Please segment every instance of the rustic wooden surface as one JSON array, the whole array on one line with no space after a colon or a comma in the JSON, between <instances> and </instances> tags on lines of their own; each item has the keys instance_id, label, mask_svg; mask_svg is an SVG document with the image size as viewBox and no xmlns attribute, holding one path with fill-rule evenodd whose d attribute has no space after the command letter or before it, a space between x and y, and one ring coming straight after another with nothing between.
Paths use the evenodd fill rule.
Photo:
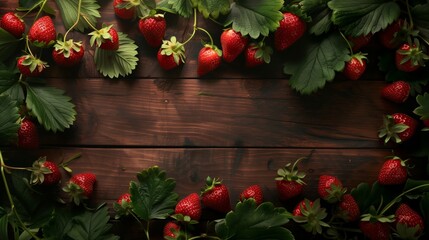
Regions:
<instances>
[{"instance_id":1,"label":"rustic wooden surface","mask_svg":"<svg viewBox=\"0 0 429 240\"><path fill-rule=\"evenodd\" d=\"M282 72L282 59L290 56L274 55L273 64L254 70L244 69L242 57L232 64L223 64L215 73L198 80L196 73L198 52L201 46L199 33L186 47L188 61L182 68L168 72L162 70L155 59L156 49L150 49L138 31L136 22L130 23L116 19L113 13L111 0L100 1L102 7L102 18L100 22L111 23L134 39L139 46L139 65L135 72L127 78L114 80L103 78L95 69L88 37L75 32L72 36L85 42L86 52L84 61L78 68L67 70L55 67L49 69L45 76L50 85L64 89L76 105L78 116L74 126L62 133L53 134L42 131L42 150L32 153L34 156L45 155L50 159L58 162L80 151L83 157L71 163L70 167L76 172L91 171L97 175L97 181L94 202L106 202L111 205L121 193L126 192L130 181L135 179L136 173L148 167L158 165L177 181L177 191L181 197L199 190L207 176L220 177L230 189L232 202L236 202L241 191L248 185L261 184L268 200L280 204L277 199L274 180L276 169L303 156L312 156L299 165L307 174L305 196L315 199L318 176L322 174L337 175L350 190L360 182L371 182L375 180L378 169L386 156L391 154L391 148L382 144L377 137L377 130L382 122L382 115L398 110L398 106L380 98L379 91L384 84L382 77L371 68L360 81L346 81L341 76L322 90L310 96L301 96L289 87L287 77ZM192 26L191 20L167 15L167 37L175 35L181 40L189 36ZM218 46L222 27L199 17L199 22L212 32ZM141 236L132 236L140 230L128 230L123 224L115 226L116 231L126 239L141 239ZM0 2L0 14L18 7L16 1L8 0ZM58 15L55 20L58 32L65 32ZM11 158L20 154L12 148L7 149Z\"/></svg>"}]
</instances>

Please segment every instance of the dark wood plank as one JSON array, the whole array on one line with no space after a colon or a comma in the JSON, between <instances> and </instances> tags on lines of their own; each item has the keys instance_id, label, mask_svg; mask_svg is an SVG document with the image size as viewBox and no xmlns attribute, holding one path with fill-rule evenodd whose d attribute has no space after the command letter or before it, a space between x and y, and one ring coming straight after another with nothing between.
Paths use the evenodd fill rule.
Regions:
<instances>
[{"instance_id":1,"label":"dark wood plank","mask_svg":"<svg viewBox=\"0 0 429 240\"><path fill-rule=\"evenodd\" d=\"M279 147L336 147L340 148L383 147L376 135L382 123L382 114L395 111L397 106L381 98L379 92L384 83L371 81L344 81L332 84L319 93L309 96L302 96L291 90L286 81L268 79L258 80L228 80L206 81L196 79L180 80L138 80L120 81L100 79L83 79L71 80L53 79L49 84L63 89L73 98L78 114L77 121L73 127L62 134L43 134L43 145L107 145L116 146L120 145L137 146L256 146Z\"/></svg>"}]
</instances>

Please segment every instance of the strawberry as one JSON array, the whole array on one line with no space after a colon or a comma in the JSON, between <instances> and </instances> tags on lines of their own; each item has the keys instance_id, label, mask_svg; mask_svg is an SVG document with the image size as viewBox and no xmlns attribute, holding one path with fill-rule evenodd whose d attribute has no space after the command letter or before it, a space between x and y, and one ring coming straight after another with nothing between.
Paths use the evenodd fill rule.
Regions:
<instances>
[{"instance_id":1,"label":"strawberry","mask_svg":"<svg viewBox=\"0 0 429 240\"><path fill-rule=\"evenodd\" d=\"M248 187L240 194L240 201L244 201L246 199L253 198L258 206L259 205L263 202L263 193L261 187L258 185L252 185Z\"/></svg>"},{"instance_id":2,"label":"strawberry","mask_svg":"<svg viewBox=\"0 0 429 240\"><path fill-rule=\"evenodd\" d=\"M381 91L381 96L388 100L389 100L396 103L401 103L405 102L408 98L410 91L411 88L409 83L401 80L400 80L389 84L383 87Z\"/></svg>"},{"instance_id":3,"label":"strawberry","mask_svg":"<svg viewBox=\"0 0 429 240\"><path fill-rule=\"evenodd\" d=\"M283 18L280 22L280 26L276 30L274 33L274 46L277 51L283 51L289 47L299 39L305 33L306 29L306 23L298 16L292 13L287 12L283 13Z\"/></svg>"},{"instance_id":4,"label":"strawberry","mask_svg":"<svg viewBox=\"0 0 429 240\"><path fill-rule=\"evenodd\" d=\"M119 219L122 216L126 216L130 214L133 208L131 198L131 194L129 193L122 193L124 194L120 195L118 199L113 204L113 209L115 210L116 216L115 214L115 219Z\"/></svg>"},{"instance_id":5,"label":"strawberry","mask_svg":"<svg viewBox=\"0 0 429 240\"><path fill-rule=\"evenodd\" d=\"M19 57L17 61L17 67L20 72L23 76L32 77L36 77L40 75L41 75L45 68L49 67L47 63L36 57L29 55L24 55L20 57Z\"/></svg>"},{"instance_id":6,"label":"strawberry","mask_svg":"<svg viewBox=\"0 0 429 240\"><path fill-rule=\"evenodd\" d=\"M154 14L156 15L151 15L140 19L139 22L139 29L141 33L147 42L149 46L154 47L156 48L161 46L162 43L165 35L166 29L166 21L163 14Z\"/></svg>"},{"instance_id":7,"label":"strawberry","mask_svg":"<svg viewBox=\"0 0 429 240\"><path fill-rule=\"evenodd\" d=\"M291 167L291 163L286 164L285 167L281 168L276 171L278 176L274 179L276 180L277 192L279 196L280 200L284 201L292 198L297 196L301 194L303 190L303 185L306 183L302 179L306 176L304 172L299 172L297 168L297 164L304 158L298 158Z\"/></svg>"},{"instance_id":8,"label":"strawberry","mask_svg":"<svg viewBox=\"0 0 429 240\"><path fill-rule=\"evenodd\" d=\"M418 125L418 121L404 113L395 113L391 115L385 115L383 125L379 130L379 135L378 133L379 138L385 138L384 142L386 143L393 139L397 143L405 142L411 139L415 133Z\"/></svg>"},{"instance_id":9,"label":"strawberry","mask_svg":"<svg viewBox=\"0 0 429 240\"><path fill-rule=\"evenodd\" d=\"M132 0L114 0L113 2L113 6L116 17L117 16L122 19L126 20L130 20L134 18L136 14L136 6L140 5L138 4L140 3Z\"/></svg>"},{"instance_id":10,"label":"strawberry","mask_svg":"<svg viewBox=\"0 0 429 240\"><path fill-rule=\"evenodd\" d=\"M8 12L4 14L0 20L0 27L2 28L17 38L21 38L23 34L25 31L25 25L24 21L13 12Z\"/></svg>"},{"instance_id":11,"label":"strawberry","mask_svg":"<svg viewBox=\"0 0 429 240\"><path fill-rule=\"evenodd\" d=\"M398 19L388 26L384 30L380 31L379 36L380 41L383 46L390 49L394 49L398 47L401 43L407 39L406 35L407 35L406 25L407 25L404 19Z\"/></svg>"},{"instance_id":12,"label":"strawberry","mask_svg":"<svg viewBox=\"0 0 429 240\"><path fill-rule=\"evenodd\" d=\"M177 41L176 37L172 36L169 40L163 40L163 43L157 54L157 58L158 62L163 69L166 70L171 70L177 67L181 64L185 62L185 49L183 44Z\"/></svg>"},{"instance_id":13,"label":"strawberry","mask_svg":"<svg viewBox=\"0 0 429 240\"><path fill-rule=\"evenodd\" d=\"M81 200L86 199L88 199L93 193L94 185L96 181L96 175L90 172L85 172L87 173L81 173L73 175L62 190L69 194L70 197L76 205L80 205Z\"/></svg>"},{"instance_id":14,"label":"strawberry","mask_svg":"<svg viewBox=\"0 0 429 240\"><path fill-rule=\"evenodd\" d=\"M221 63L222 52L217 46L209 44L205 44L203 48L199 51L198 60L198 67L197 72L199 77L200 77L208 73L213 71L219 67Z\"/></svg>"},{"instance_id":15,"label":"strawberry","mask_svg":"<svg viewBox=\"0 0 429 240\"><path fill-rule=\"evenodd\" d=\"M301 200L295 207L292 212L293 216L303 216L302 212L306 210L311 208L313 206L314 202L306 199L302 200Z\"/></svg>"},{"instance_id":16,"label":"strawberry","mask_svg":"<svg viewBox=\"0 0 429 240\"><path fill-rule=\"evenodd\" d=\"M180 214L185 216L189 216L192 220L198 221L200 219L202 212L200 198L198 194L196 193L192 193L187 196L178 202L175 208L175 214Z\"/></svg>"},{"instance_id":17,"label":"strawberry","mask_svg":"<svg viewBox=\"0 0 429 240\"><path fill-rule=\"evenodd\" d=\"M36 126L30 119L26 118L24 118L21 122L20 127L18 130L18 147L24 149L37 149L39 146L39 138L38 131Z\"/></svg>"},{"instance_id":18,"label":"strawberry","mask_svg":"<svg viewBox=\"0 0 429 240\"><path fill-rule=\"evenodd\" d=\"M352 222L357 220L360 216L360 210L358 205L354 197L350 194L344 194L338 204L338 215L347 222Z\"/></svg>"},{"instance_id":19,"label":"strawberry","mask_svg":"<svg viewBox=\"0 0 429 240\"><path fill-rule=\"evenodd\" d=\"M64 41L58 40L54 46L54 48L52 54L53 60L60 66L67 67L71 67L76 65L80 63L84 55L84 49L82 43L83 42L75 42L72 40Z\"/></svg>"},{"instance_id":20,"label":"strawberry","mask_svg":"<svg viewBox=\"0 0 429 240\"><path fill-rule=\"evenodd\" d=\"M424 223L422 218L419 213L414 210L408 205L405 203L401 203L395 213L395 221L397 232L401 239L418 239L419 235L424 232Z\"/></svg>"},{"instance_id":21,"label":"strawberry","mask_svg":"<svg viewBox=\"0 0 429 240\"><path fill-rule=\"evenodd\" d=\"M45 157L43 157L34 162L31 169L31 184L41 184L50 186L58 184L60 181L62 176L57 164L51 161L47 161Z\"/></svg>"},{"instance_id":22,"label":"strawberry","mask_svg":"<svg viewBox=\"0 0 429 240\"><path fill-rule=\"evenodd\" d=\"M339 201L340 201L346 190L343 186L342 183L337 177L329 175L321 175L319 178L318 189L318 193L321 198L329 202L329 203L333 203Z\"/></svg>"},{"instance_id":23,"label":"strawberry","mask_svg":"<svg viewBox=\"0 0 429 240\"><path fill-rule=\"evenodd\" d=\"M343 73L346 77L347 78L351 80L356 80L360 78L363 74L365 72L367 63L366 62L366 58L363 53L359 53L351 56L350 60L346 63L344 69L343 68Z\"/></svg>"},{"instance_id":24,"label":"strawberry","mask_svg":"<svg viewBox=\"0 0 429 240\"><path fill-rule=\"evenodd\" d=\"M301 224L301 225L307 232L311 232L314 235L318 234L322 234L322 227L329 227L329 224L328 224L322 220L327 217L326 209L322 208L320 204L320 199L318 199L313 202L307 199L304 199L296 206L292 212L293 218L294 221Z\"/></svg>"},{"instance_id":25,"label":"strawberry","mask_svg":"<svg viewBox=\"0 0 429 240\"><path fill-rule=\"evenodd\" d=\"M373 35L370 33L366 35L361 35L356 37L352 37L352 36L347 37L348 40L351 44L353 53L358 51L363 47L367 46L371 40Z\"/></svg>"},{"instance_id":26,"label":"strawberry","mask_svg":"<svg viewBox=\"0 0 429 240\"><path fill-rule=\"evenodd\" d=\"M227 62L229 63L234 61L244 50L248 42L248 38L244 36L239 32L234 31L236 30L231 29L227 29L222 32L222 33L220 37L220 40L223 53L223 59Z\"/></svg>"},{"instance_id":27,"label":"strawberry","mask_svg":"<svg viewBox=\"0 0 429 240\"><path fill-rule=\"evenodd\" d=\"M400 48L396 50L395 57L395 62L397 69L398 69L405 72L411 72L415 71L421 67L419 66L425 66L425 60L429 60L429 56L425 54L419 46L420 46L418 42L415 42L417 43L412 46L411 46L407 43L402 44Z\"/></svg>"},{"instance_id":28,"label":"strawberry","mask_svg":"<svg viewBox=\"0 0 429 240\"><path fill-rule=\"evenodd\" d=\"M384 162L379 172L378 177L378 181L380 184L387 185L393 185L402 184L406 182L408 174L407 173L407 164L405 159L405 161L396 156L391 158L390 158Z\"/></svg>"},{"instance_id":29,"label":"strawberry","mask_svg":"<svg viewBox=\"0 0 429 240\"><path fill-rule=\"evenodd\" d=\"M109 25L102 28L98 30L96 30L88 34L91 36L90 41L91 47L95 43L97 47L106 50L114 51L118 50L119 46L119 37L117 32L115 28L113 28L113 25Z\"/></svg>"},{"instance_id":30,"label":"strawberry","mask_svg":"<svg viewBox=\"0 0 429 240\"><path fill-rule=\"evenodd\" d=\"M207 177L206 181L206 185L204 189L203 189L201 193L202 201L203 205L219 212L226 213L230 211L231 207L229 193L228 188L218 180L219 179Z\"/></svg>"},{"instance_id":31,"label":"strawberry","mask_svg":"<svg viewBox=\"0 0 429 240\"><path fill-rule=\"evenodd\" d=\"M54 24L52 20L49 16L43 16L35 21L29 30L28 35L28 39L35 45L39 47L46 47L51 45L55 42L56 38L56 30Z\"/></svg>"},{"instance_id":32,"label":"strawberry","mask_svg":"<svg viewBox=\"0 0 429 240\"><path fill-rule=\"evenodd\" d=\"M269 64L271 60L271 56L273 52L273 51L271 47L265 45L264 42L259 42L258 44L252 43L247 46L245 50L245 63L246 67L251 68L259 66L265 63Z\"/></svg>"},{"instance_id":33,"label":"strawberry","mask_svg":"<svg viewBox=\"0 0 429 240\"><path fill-rule=\"evenodd\" d=\"M167 222L163 229L163 233L164 239L178 239L178 238L180 235L180 227L176 222L170 221L168 222Z\"/></svg>"},{"instance_id":34,"label":"strawberry","mask_svg":"<svg viewBox=\"0 0 429 240\"><path fill-rule=\"evenodd\" d=\"M390 229L389 224L385 222L375 221L360 221L359 223L359 227L362 232L364 236L371 240L389 240L390 238Z\"/></svg>"},{"instance_id":35,"label":"strawberry","mask_svg":"<svg viewBox=\"0 0 429 240\"><path fill-rule=\"evenodd\" d=\"M129 193L123 193L117 200L116 202L122 206L129 205L127 204L131 203L131 194Z\"/></svg>"}]
</instances>

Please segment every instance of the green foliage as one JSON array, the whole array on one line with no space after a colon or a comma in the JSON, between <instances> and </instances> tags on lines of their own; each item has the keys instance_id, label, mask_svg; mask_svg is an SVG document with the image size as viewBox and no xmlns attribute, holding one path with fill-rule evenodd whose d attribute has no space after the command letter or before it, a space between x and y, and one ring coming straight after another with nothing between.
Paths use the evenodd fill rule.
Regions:
<instances>
[{"instance_id":1,"label":"green foliage","mask_svg":"<svg viewBox=\"0 0 429 240\"><path fill-rule=\"evenodd\" d=\"M12 56L17 52L17 48L19 47L20 39L17 39L12 35L8 32L2 28L0 28L0 62L3 62L8 59Z\"/></svg>"},{"instance_id":2,"label":"green foliage","mask_svg":"<svg viewBox=\"0 0 429 240\"><path fill-rule=\"evenodd\" d=\"M280 11L283 6L283 0L236 0L231 5L231 10L224 25L224 26L228 26L232 24L232 28L243 35L250 35L250 37L256 39L261 35L268 36L271 31L275 31L279 27L279 23L283 16L282 12Z\"/></svg>"},{"instance_id":3,"label":"green foliage","mask_svg":"<svg viewBox=\"0 0 429 240\"><path fill-rule=\"evenodd\" d=\"M43 228L44 235L48 240L61 239L72 239L77 240L81 239L90 240L116 240L120 238L110 233L111 225L109 222L110 217L108 213L108 209L104 204L93 210L87 210L85 211L67 208L59 208L55 213L48 225Z\"/></svg>"},{"instance_id":4,"label":"green foliage","mask_svg":"<svg viewBox=\"0 0 429 240\"><path fill-rule=\"evenodd\" d=\"M255 236L258 236L258 239L277 239L290 240L294 239L292 233L282 225L287 223L291 217L291 214L287 212L284 208L276 207L271 202L265 202L258 206L253 199L249 199L237 204L234 211L229 212L224 220L221 221L216 224L215 229L218 236L222 239L227 239L232 240L236 239L245 240L255 239Z\"/></svg>"},{"instance_id":5,"label":"green foliage","mask_svg":"<svg viewBox=\"0 0 429 240\"><path fill-rule=\"evenodd\" d=\"M421 119L429 119L429 92L428 94L427 92L422 95L418 95L416 98L416 100L419 105L420 106L416 107L414 111L413 112L417 115L421 117Z\"/></svg>"},{"instance_id":6,"label":"green foliage","mask_svg":"<svg viewBox=\"0 0 429 240\"><path fill-rule=\"evenodd\" d=\"M168 0L168 4L169 4L171 9L172 9L178 14L183 17L188 18L193 15L193 5L192 0Z\"/></svg>"},{"instance_id":7,"label":"green foliage","mask_svg":"<svg viewBox=\"0 0 429 240\"><path fill-rule=\"evenodd\" d=\"M363 0L359 1L349 0L332 0L327 5L333 10L332 21L342 29L343 29L346 35L356 36L365 35L371 33L375 33L386 27L400 16L401 10L399 6L395 1L387 0Z\"/></svg>"},{"instance_id":8,"label":"green foliage","mask_svg":"<svg viewBox=\"0 0 429 240\"><path fill-rule=\"evenodd\" d=\"M16 101L18 105L21 104L24 99L24 95L23 90L15 73L5 68L0 67L0 95L8 95L12 100Z\"/></svg>"},{"instance_id":9,"label":"green foliage","mask_svg":"<svg viewBox=\"0 0 429 240\"><path fill-rule=\"evenodd\" d=\"M17 134L19 127L18 121L19 119L19 110L16 105L16 102L12 100L9 96L5 95L0 95L0 143L8 143L16 139L17 139Z\"/></svg>"},{"instance_id":10,"label":"green foliage","mask_svg":"<svg viewBox=\"0 0 429 240\"><path fill-rule=\"evenodd\" d=\"M340 71L344 68L345 62L349 59L347 43L338 33L333 33L324 38L310 37L304 46L300 44L295 44L291 47L296 51L294 56L301 56L301 59L289 59L285 62L284 73L287 74L292 75L289 82L292 88L303 94L310 94L321 88L323 88L326 82L334 80L335 75L335 71Z\"/></svg>"},{"instance_id":11,"label":"green foliage","mask_svg":"<svg viewBox=\"0 0 429 240\"><path fill-rule=\"evenodd\" d=\"M420 201L420 208L422 215L423 218L425 222L424 221L425 226L429 226L429 192L425 192L421 200ZM425 229L426 235L429 234L429 230L427 228Z\"/></svg>"},{"instance_id":12,"label":"green foliage","mask_svg":"<svg viewBox=\"0 0 429 240\"><path fill-rule=\"evenodd\" d=\"M312 17L311 26L308 31L312 34L319 35L326 33L331 29L332 23L331 16L332 18L332 11L327 4L330 0L304 0L300 3L302 3L302 8L303 12Z\"/></svg>"},{"instance_id":13,"label":"green foliage","mask_svg":"<svg viewBox=\"0 0 429 240\"><path fill-rule=\"evenodd\" d=\"M130 186L131 201L133 206L134 211L138 217L145 221L148 221L154 219L164 219L174 212L174 208L177 202L178 196L174 191L176 184L174 180L166 177L166 173L155 166L147 169L141 172L137 175L138 182L131 181Z\"/></svg>"},{"instance_id":14,"label":"green foliage","mask_svg":"<svg viewBox=\"0 0 429 240\"><path fill-rule=\"evenodd\" d=\"M415 26L420 32L420 33L425 39L429 39L429 3L428 3L421 5L417 5L411 9L411 12Z\"/></svg>"},{"instance_id":15,"label":"green foliage","mask_svg":"<svg viewBox=\"0 0 429 240\"><path fill-rule=\"evenodd\" d=\"M205 18L207 18L210 16L214 18L218 18L220 14L224 15L228 13L230 9L230 4L229 0L192 0L194 6L197 6L198 10L202 13Z\"/></svg>"},{"instance_id":16,"label":"green foliage","mask_svg":"<svg viewBox=\"0 0 429 240\"><path fill-rule=\"evenodd\" d=\"M374 182L371 186L367 183L360 183L357 187L353 188L350 192L355 199L362 213L367 213L370 208L378 207L381 204L386 204L397 196L397 192L393 189L388 187L381 186L378 182Z\"/></svg>"},{"instance_id":17,"label":"green foliage","mask_svg":"<svg viewBox=\"0 0 429 240\"><path fill-rule=\"evenodd\" d=\"M90 25L86 22L88 21L90 22L92 26L96 26L97 19L101 17L99 10L100 6L96 0L81 0L81 11L79 23L73 28L83 33L86 29L90 29ZM63 22L66 29L69 29L76 21L78 17L78 4L79 0L56 0L57 5L60 11ZM83 15L87 20L87 21L83 20Z\"/></svg>"},{"instance_id":18,"label":"green foliage","mask_svg":"<svg viewBox=\"0 0 429 240\"><path fill-rule=\"evenodd\" d=\"M8 239L8 216L7 214L4 214L0 215L0 239Z\"/></svg>"},{"instance_id":19,"label":"green foliage","mask_svg":"<svg viewBox=\"0 0 429 240\"><path fill-rule=\"evenodd\" d=\"M50 4L42 4L46 1L40 0L36 1L32 0L19 0L19 7L15 10L20 11L25 11L34 10L38 8L43 7L41 10L46 13L51 15L55 15L55 10L48 5Z\"/></svg>"},{"instance_id":20,"label":"green foliage","mask_svg":"<svg viewBox=\"0 0 429 240\"><path fill-rule=\"evenodd\" d=\"M35 86L27 85L27 97L26 102L28 108L34 116L36 116L40 124L42 124L46 130L55 132L60 131L64 131L64 129L68 128L72 125L76 118L76 113L74 104L70 102L71 98L65 95L63 90L58 89L50 87L42 86Z\"/></svg>"},{"instance_id":21,"label":"green foliage","mask_svg":"<svg viewBox=\"0 0 429 240\"><path fill-rule=\"evenodd\" d=\"M133 40L123 33L118 32L119 42L119 49L116 51L105 50L98 47L95 52L94 59L96 66L97 70L106 77L107 76L111 78L116 78L120 76L124 77L132 73L132 71L136 68L138 60L137 53L138 55L137 49L138 47Z\"/></svg>"}]
</instances>

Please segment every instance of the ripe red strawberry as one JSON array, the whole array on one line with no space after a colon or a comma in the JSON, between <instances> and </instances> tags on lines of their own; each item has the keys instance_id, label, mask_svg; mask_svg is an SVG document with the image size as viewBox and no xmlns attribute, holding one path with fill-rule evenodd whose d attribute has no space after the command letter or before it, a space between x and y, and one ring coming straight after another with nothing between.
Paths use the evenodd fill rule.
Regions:
<instances>
[{"instance_id":1,"label":"ripe red strawberry","mask_svg":"<svg viewBox=\"0 0 429 240\"><path fill-rule=\"evenodd\" d=\"M180 235L180 227L176 222L170 221L168 222L167 222L163 229L163 233L164 239L178 239L178 238Z\"/></svg>"},{"instance_id":2,"label":"ripe red strawberry","mask_svg":"<svg viewBox=\"0 0 429 240\"><path fill-rule=\"evenodd\" d=\"M338 215L347 222L352 222L358 220L360 216L360 210L358 205L354 197L350 194L344 194L339 203L338 204Z\"/></svg>"},{"instance_id":3,"label":"ripe red strawberry","mask_svg":"<svg viewBox=\"0 0 429 240\"><path fill-rule=\"evenodd\" d=\"M163 40L163 43L157 54L157 58L158 62L163 69L165 70L169 70L173 69L177 67L181 64L185 62L185 49L183 44L177 41L176 37L172 36L169 40Z\"/></svg>"},{"instance_id":4,"label":"ripe red strawberry","mask_svg":"<svg viewBox=\"0 0 429 240\"><path fill-rule=\"evenodd\" d=\"M206 185L201 194L201 198L203 205L211 209L215 210L219 212L226 213L231 210L231 206L228 188L217 179L215 177L214 179L207 177L206 181Z\"/></svg>"},{"instance_id":5,"label":"ripe red strawberry","mask_svg":"<svg viewBox=\"0 0 429 240\"><path fill-rule=\"evenodd\" d=\"M41 184L50 186L55 185L59 183L61 179L61 173L56 163L55 163L51 161L47 161L45 157L37 160L33 163L31 170L31 184Z\"/></svg>"},{"instance_id":6,"label":"ripe red strawberry","mask_svg":"<svg viewBox=\"0 0 429 240\"><path fill-rule=\"evenodd\" d=\"M303 190L303 185L306 183L302 180L306 177L305 173L298 171L297 166L298 162L306 158L298 158L291 167L291 163L286 164L285 167L281 168L276 171L278 176L274 179L276 180L277 192L280 200L284 201L292 198L297 196L301 194Z\"/></svg>"},{"instance_id":7,"label":"ripe red strawberry","mask_svg":"<svg viewBox=\"0 0 429 240\"><path fill-rule=\"evenodd\" d=\"M389 240L390 238L390 229L389 224L385 222L373 221L361 221L360 220L359 227L362 232L364 236L371 240Z\"/></svg>"},{"instance_id":8,"label":"ripe red strawberry","mask_svg":"<svg viewBox=\"0 0 429 240\"><path fill-rule=\"evenodd\" d=\"M350 61L346 62L345 66L343 70L343 73L346 77L347 78L351 80L356 80L360 78L363 74L365 72L367 63L366 62L366 58L363 54L359 53L351 56Z\"/></svg>"},{"instance_id":9,"label":"ripe red strawberry","mask_svg":"<svg viewBox=\"0 0 429 240\"><path fill-rule=\"evenodd\" d=\"M400 80L389 84L382 88L381 92L381 96L393 102L397 103L401 103L405 102L408 98L410 91L411 88L409 83L401 80Z\"/></svg>"},{"instance_id":10,"label":"ripe red strawberry","mask_svg":"<svg viewBox=\"0 0 429 240\"><path fill-rule=\"evenodd\" d=\"M379 135L378 133L379 138L384 138L385 143L390 142L388 141L393 140L397 143L405 142L411 139L414 135L416 131L418 125L418 121L404 113L395 113L391 115L387 115L384 117L383 126L379 130Z\"/></svg>"},{"instance_id":11,"label":"ripe red strawberry","mask_svg":"<svg viewBox=\"0 0 429 240\"><path fill-rule=\"evenodd\" d=\"M258 185L252 185L248 187L240 194L240 201L244 201L246 199L253 198L258 206L259 205L263 202L263 193L261 187Z\"/></svg>"},{"instance_id":12,"label":"ripe red strawberry","mask_svg":"<svg viewBox=\"0 0 429 240\"><path fill-rule=\"evenodd\" d=\"M39 138L38 131L36 126L30 119L26 118L25 117L22 121L18 130L18 147L24 149L37 149L39 146Z\"/></svg>"},{"instance_id":13,"label":"ripe red strawberry","mask_svg":"<svg viewBox=\"0 0 429 240\"><path fill-rule=\"evenodd\" d=\"M53 60L60 66L67 67L71 67L76 65L80 63L84 55L84 49L82 43L83 42L75 42L72 40L65 41L58 40L54 46L54 48L52 54Z\"/></svg>"},{"instance_id":14,"label":"ripe red strawberry","mask_svg":"<svg viewBox=\"0 0 429 240\"><path fill-rule=\"evenodd\" d=\"M415 71L421 67L421 66L425 66L425 61L429 59L429 56L424 53L421 48L420 48L418 43L412 46L411 46L407 43L403 44L402 44L400 48L396 50L395 57L395 62L397 69L398 69L405 72L411 72Z\"/></svg>"},{"instance_id":15,"label":"ripe red strawberry","mask_svg":"<svg viewBox=\"0 0 429 240\"><path fill-rule=\"evenodd\" d=\"M280 26L276 30L274 33L274 46L277 51L283 51L289 47L299 39L305 33L306 29L306 23L298 16L292 13L287 12L283 13L283 18L280 22Z\"/></svg>"},{"instance_id":16,"label":"ripe red strawberry","mask_svg":"<svg viewBox=\"0 0 429 240\"><path fill-rule=\"evenodd\" d=\"M139 29L141 33L147 42L149 46L154 47L160 47L164 38L166 30L166 21L163 14L154 14L156 15L151 15L147 17L141 18L139 21Z\"/></svg>"},{"instance_id":17,"label":"ripe red strawberry","mask_svg":"<svg viewBox=\"0 0 429 240\"><path fill-rule=\"evenodd\" d=\"M123 193L113 204L113 208L115 211L115 219L119 219L120 217L130 215L128 214L132 213L133 205L132 207L131 194L129 193Z\"/></svg>"},{"instance_id":18,"label":"ripe red strawberry","mask_svg":"<svg viewBox=\"0 0 429 240\"><path fill-rule=\"evenodd\" d=\"M314 204L314 202L306 199L302 200L295 206L295 207L292 212L293 216L303 216L302 212L311 208Z\"/></svg>"},{"instance_id":19,"label":"ripe red strawberry","mask_svg":"<svg viewBox=\"0 0 429 240\"><path fill-rule=\"evenodd\" d=\"M96 175L90 172L86 172L88 173L81 173L73 175L63 189L66 193L68 193L70 197L76 205L80 205L81 200L84 199L88 199L92 195L94 187L94 185L96 181Z\"/></svg>"},{"instance_id":20,"label":"ripe red strawberry","mask_svg":"<svg viewBox=\"0 0 429 240\"><path fill-rule=\"evenodd\" d=\"M116 202L122 206L131 203L131 194L129 193L123 193L117 200Z\"/></svg>"},{"instance_id":21,"label":"ripe red strawberry","mask_svg":"<svg viewBox=\"0 0 429 240\"><path fill-rule=\"evenodd\" d=\"M252 43L247 46L245 50L245 63L246 67L251 68L253 68L261 65L265 63L269 64L271 60L271 56L273 52L273 51L271 47L265 45L264 42L259 42L258 44Z\"/></svg>"},{"instance_id":22,"label":"ripe red strawberry","mask_svg":"<svg viewBox=\"0 0 429 240\"><path fill-rule=\"evenodd\" d=\"M115 15L122 19L126 20L130 20L134 18L136 14L136 6L138 6L138 3L133 3L136 1L124 0L114 0L113 5Z\"/></svg>"},{"instance_id":23,"label":"ripe red strawberry","mask_svg":"<svg viewBox=\"0 0 429 240\"><path fill-rule=\"evenodd\" d=\"M422 218L419 213L414 210L408 205L402 202L395 213L395 220L397 232L401 239L418 239L419 235L424 232L424 222Z\"/></svg>"},{"instance_id":24,"label":"ripe red strawberry","mask_svg":"<svg viewBox=\"0 0 429 240\"><path fill-rule=\"evenodd\" d=\"M379 36L380 41L383 46L390 49L394 49L398 47L401 43L402 42L406 40L405 33L406 32L405 28L406 28L404 19L399 19L394 22L388 26L384 30L380 31Z\"/></svg>"},{"instance_id":25,"label":"ripe red strawberry","mask_svg":"<svg viewBox=\"0 0 429 240\"><path fill-rule=\"evenodd\" d=\"M197 221L200 219L202 212L201 204L199 195L196 193L192 193L187 196L178 202L175 208L175 214L181 214L185 216L189 216L192 220L196 220Z\"/></svg>"},{"instance_id":26,"label":"ripe red strawberry","mask_svg":"<svg viewBox=\"0 0 429 240\"><path fill-rule=\"evenodd\" d=\"M379 172L378 177L378 181L380 184L387 185L391 185L402 184L406 182L408 174L407 173L407 164L405 159L405 161L401 159L398 157L394 157L385 161L382 166Z\"/></svg>"},{"instance_id":27,"label":"ripe red strawberry","mask_svg":"<svg viewBox=\"0 0 429 240\"><path fill-rule=\"evenodd\" d=\"M17 67L20 72L23 76L30 77L35 77L40 76L46 67L49 67L46 62L45 62L38 58L30 55L24 55L20 57L19 57L17 61Z\"/></svg>"},{"instance_id":28,"label":"ripe red strawberry","mask_svg":"<svg viewBox=\"0 0 429 240\"><path fill-rule=\"evenodd\" d=\"M52 20L49 16L43 16L35 21L29 30L28 35L28 39L35 45L41 47L46 47L54 43L56 39L56 30L54 24Z\"/></svg>"},{"instance_id":29,"label":"ripe red strawberry","mask_svg":"<svg viewBox=\"0 0 429 240\"><path fill-rule=\"evenodd\" d=\"M370 33L366 35L361 35L356 37L352 37L352 36L347 37L348 41L351 43L352 49L353 52L357 52L363 47L367 46L371 40L373 35Z\"/></svg>"},{"instance_id":30,"label":"ripe red strawberry","mask_svg":"<svg viewBox=\"0 0 429 240\"><path fill-rule=\"evenodd\" d=\"M337 177L329 175L321 175L319 178L318 189L318 193L321 198L331 203L333 203L341 200L346 190L343 186L342 183Z\"/></svg>"},{"instance_id":31,"label":"ripe red strawberry","mask_svg":"<svg viewBox=\"0 0 429 240\"><path fill-rule=\"evenodd\" d=\"M205 44L203 48L200 51L198 57L198 67L197 72L199 77L200 77L208 73L213 71L219 67L221 63L221 60L222 52L217 46L209 44Z\"/></svg>"},{"instance_id":32,"label":"ripe red strawberry","mask_svg":"<svg viewBox=\"0 0 429 240\"><path fill-rule=\"evenodd\" d=\"M225 29L227 30L223 31L220 37L220 40L223 53L223 59L227 62L229 63L234 61L244 50L248 42L248 38L242 35L240 32L236 32L235 30L231 29Z\"/></svg>"},{"instance_id":33,"label":"ripe red strawberry","mask_svg":"<svg viewBox=\"0 0 429 240\"><path fill-rule=\"evenodd\" d=\"M17 38L21 38L23 34L25 31L25 25L24 21L13 12L8 12L4 14L0 20L0 27L2 28Z\"/></svg>"},{"instance_id":34,"label":"ripe red strawberry","mask_svg":"<svg viewBox=\"0 0 429 240\"><path fill-rule=\"evenodd\" d=\"M118 50L119 46L119 37L117 32L115 28L113 28L113 25L109 25L98 30L96 30L88 34L91 36L90 41L91 47L95 43L97 47L106 50L114 51Z\"/></svg>"}]
</instances>

